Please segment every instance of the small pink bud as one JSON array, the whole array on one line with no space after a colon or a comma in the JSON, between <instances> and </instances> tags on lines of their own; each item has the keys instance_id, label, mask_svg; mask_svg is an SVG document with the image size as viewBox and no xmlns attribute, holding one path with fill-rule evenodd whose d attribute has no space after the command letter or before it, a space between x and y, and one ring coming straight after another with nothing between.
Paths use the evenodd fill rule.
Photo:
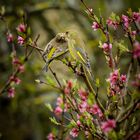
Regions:
<instances>
[{"instance_id":1,"label":"small pink bud","mask_svg":"<svg viewBox=\"0 0 140 140\"><path fill-rule=\"evenodd\" d=\"M58 106L57 106L54 111L54 112L56 116L60 116L61 115L63 111L62 108L61 108Z\"/></svg>"},{"instance_id":2,"label":"small pink bud","mask_svg":"<svg viewBox=\"0 0 140 140\"><path fill-rule=\"evenodd\" d=\"M137 33L136 31L132 31L131 34L131 35L135 37Z\"/></svg>"},{"instance_id":3,"label":"small pink bud","mask_svg":"<svg viewBox=\"0 0 140 140\"><path fill-rule=\"evenodd\" d=\"M8 96L9 98L13 98L15 95L15 88L12 87L8 89Z\"/></svg>"},{"instance_id":4,"label":"small pink bud","mask_svg":"<svg viewBox=\"0 0 140 140\"><path fill-rule=\"evenodd\" d=\"M12 63L12 64L17 65L21 65L21 63L19 59L17 58L13 58Z\"/></svg>"},{"instance_id":5,"label":"small pink bud","mask_svg":"<svg viewBox=\"0 0 140 140\"><path fill-rule=\"evenodd\" d=\"M25 69L24 65L20 65L18 68L19 72L22 73L26 70Z\"/></svg>"},{"instance_id":6,"label":"small pink bud","mask_svg":"<svg viewBox=\"0 0 140 140\"><path fill-rule=\"evenodd\" d=\"M70 89L66 87L65 86L64 93L66 94L70 94Z\"/></svg>"},{"instance_id":7,"label":"small pink bud","mask_svg":"<svg viewBox=\"0 0 140 140\"><path fill-rule=\"evenodd\" d=\"M92 27L92 28L95 32L98 28L99 29L100 26L99 25L97 22L93 22Z\"/></svg>"},{"instance_id":8,"label":"small pink bud","mask_svg":"<svg viewBox=\"0 0 140 140\"><path fill-rule=\"evenodd\" d=\"M82 126L81 125L81 124L80 120L76 120L78 121L76 122L78 127Z\"/></svg>"},{"instance_id":9,"label":"small pink bud","mask_svg":"<svg viewBox=\"0 0 140 140\"><path fill-rule=\"evenodd\" d=\"M67 88L71 89L73 85L72 81L70 79L67 83Z\"/></svg>"},{"instance_id":10,"label":"small pink bud","mask_svg":"<svg viewBox=\"0 0 140 140\"><path fill-rule=\"evenodd\" d=\"M102 47L105 52L109 52L112 48L112 44L104 43L102 46Z\"/></svg>"},{"instance_id":11,"label":"small pink bud","mask_svg":"<svg viewBox=\"0 0 140 140\"><path fill-rule=\"evenodd\" d=\"M121 75L120 79L124 84L126 81L126 75Z\"/></svg>"},{"instance_id":12,"label":"small pink bud","mask_svg":"<svg viewBox=\"0 0 140 140\"><path fill-rule=\"evenodd\" d=\"M74 128L70 131L70 135L75 138L76 137L78 136L79 132L80 131L76 128Z\"/></svg>"},{"instance_id":13,"label":"small pink bud","mask_svg":"<svg viewBox=\"0 0 140 140\"><path fill-rule=\"evenodd\" d=\"M25 25L21 23L22 24L19 24L17 28L16 27L17 31L21 32L25 32L26 30L26 26Z\"/></svg>"},{"instance_id":14,"label":"small pink bud","mask_svg":"<svg viewBox=\"0 0 140 140\"><path fill-rule=\"evenodd\" d=\"M61 106L63 104L63 100L62 97L58 97L57 100L56 104L57 106Z\"/></svg>"},{"instance_id":15,"label":"small pink bud","mask_svg":"<svg viewBox=\"0 0 140 140\"><path fill-rule=\"evenodd\" d=\"M47 137L48 140L55 140L55 137L53 133L49 133Z\"/></svg>"},{"instance_id":16,"label":"small pink bud","mask_svg":"<svg viewBox=\"0 0 140 140\"><path fill-rule=\"evenodd\" d=\"M20 36L18 36L18 43L19 45L23 45L24 43L24 38Z\"/></svg>"},{"instance_id":17,"label":"small pink bud","mask_svg":"<svg viewBox=\"0 0 140 140\"><path fill-rule=\"evenodd\" d=\"M20 79L16 77L15 80L14 80L17 85L20 84L21 80Z\"/></svg>"},{"instance_id":18,"label":"small pink bud","mask_svg":"<svg viewBox=\"0 0 140 140\"><path fill-rule=\"evenodd\" d=\"M10 33L8 33L7 36L7 40L9 43L13 42L14 39L12 34Z\"/></svg>"}]
</instances>

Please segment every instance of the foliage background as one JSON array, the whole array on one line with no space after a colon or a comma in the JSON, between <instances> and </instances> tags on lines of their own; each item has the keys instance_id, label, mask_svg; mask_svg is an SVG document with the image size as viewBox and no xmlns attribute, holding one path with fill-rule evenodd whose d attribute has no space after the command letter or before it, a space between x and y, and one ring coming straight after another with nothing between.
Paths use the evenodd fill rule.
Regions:
<instances>
[{"instance_id":1,"label":"foliage background","mask_svg":"<svg viewBox=\"0 0 140 140\"><path fill-rule=\"evenodd\" d=\"M26 13L26 19L29 26L31 27L32 35L35 38L39 33L40 35L39 41L38 43L39 47L44 48L48 41L55 36L56 33L64 31L68 29L77 30L81 38L85 41L86 47L87 52L89 53L91 62L93 67L93 71L96 76L101 78L101 83L103 87L109 70L106 65L104 56L101 51L98 47L98 42L101 38L101 33L92 31L91 26L92 22L84 12L84 8L79 0L12 0L0 0L0 8L5 7L5 16L9 27L12 31L16 31L17 25L22 21L21 18L24 12ZM22 83L17 87L17 92L15 98L11 99L7 98L6 94L0 97L0 140L41 140L45 139L50 130L54 127L52 123L51 124L48 117L52 115L48 110L45 105L48 102L55 105L55 100L59 93L53 89L48 86L44 85L39 85L35 83L35 79L40 78L46 79L46 73L42 71L43 66L44 64L38 54L35 51L26 65L26 70L21 76ZM113 12L120 14L125 13L128 8L132 8L133 11L137 11L140 5L140 1L124 0L89 0L85 2L93 9L98 16L101 15L106 18ZM12 65L10 56L11 52L11 46L7 44L6 37L6 28L2 21L0 21L0 80L0 88L1 88L10 74ZM60 63L58 62L52 65L55 66L55 72L57 72L60 79L69 79L74 77L68 69ZM23 48L17 48L19 58L23 56ZM125 58L123 64L123 65L127 65L128 60ZM103 93L106 91L102 91Z\"/></svg>"}]
</instances>

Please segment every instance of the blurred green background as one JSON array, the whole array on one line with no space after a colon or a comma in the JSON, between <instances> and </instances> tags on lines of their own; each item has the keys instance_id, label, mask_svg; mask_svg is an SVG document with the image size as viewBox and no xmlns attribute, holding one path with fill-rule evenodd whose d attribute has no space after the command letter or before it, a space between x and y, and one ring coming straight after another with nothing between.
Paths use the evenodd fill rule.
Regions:
<instances>
[{"instance_id":1,"label":"blurred green background","mask_svg":"<svg viewBox=\"0 0 140 140\"><path fill-rule=\"evenodd\" d=\"M104 87L105 78L108 76L108 69L103 55L98 47L98 42L101 38L101 33L92 31L91 24L92 26L92 20L86 15L85 10L80 0L0 0L0 8L5 6L5 17L7 21L9 28L15 33L17 25L21 22L21 15L26 12L26 18L28 25L31 27L33 39L40 33L40 37L38 43L38 47L44 48L48 41L55 36L56 33L64 31L68 29L77 30L81 38L85 41L86 47L87 52L89 53L91 62L93 67L93 71L96 77L101 77L101 82ZM22 82L16 89L16 94L15 98L11 99L7 98L6 92L3 96L0 96L0 140L42 140L46 139L47 134L52 130L54 126L49 120L49 116L53 116L48 110L45 105L46 103L50 103L55 106L55 100L59 93L50 87L45 85L38 85L35 81L35 79L42 78L46 79L46 73L41 71L44 64L38 53L34 52L26 65L26 69L24 73L20 77ZM137 11L140 5L140 1L138 0L134 1L130 0L84 0L91 9L92 7L94 11L99 17L100 13L105 19L113 12L118 14L125 13L128 8L132 8L132 10ZM11 72L11 46L7 44L5 33L6 29L5 24L0 20L0 80L0 89L6 81ZM52 64L55 71L60 79L67 79L74 78L74 76L65 66L58 62L53 64ZM17 49L18 55L20 58L23 54L23 47ZM127 64L127 59L122 63Z\"/></svg>"}]
</instances>

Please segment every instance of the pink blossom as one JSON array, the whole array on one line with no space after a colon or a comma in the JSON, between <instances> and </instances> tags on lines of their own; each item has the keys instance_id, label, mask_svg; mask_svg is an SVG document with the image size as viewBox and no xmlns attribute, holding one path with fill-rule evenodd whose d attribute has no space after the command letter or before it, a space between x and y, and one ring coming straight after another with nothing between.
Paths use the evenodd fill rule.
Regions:
<instances>
[{"instance_id":1,"label":"pink blossom","mask_svg":"<svg viewBox=\"0 0 140 140\"><path fill-rule=\"evenodd\" d=\"M107 25L112 27L116 30L118 26L118 23L117 22L112 20L113 19L109 19L106 21Z\"/></svg>"},{"instance_id":2,"label":"pink blossom","mask_svg":"<svg viewBox=\"0 0 140 140\"><path fill-rule=\"evenodd\" d=\"M20 84L21 80L17 77L16 76L15 80L14 80L17 85Z\"/></svg>"},{"instance_id":3,"label":"pink blossom","mask_svg":"<svg viewBox=\"0 0 140 140\"><path fill-rule=\"evenodd\" d=\"M18 68L19 72L22 73L26 70L25 69L24 65L20 65Z\"/></svg>"},{"instance_id":4,"label":"pink blossom","mask_svg":"<svg viewBox=\"0 0 140 140\"><path fill-rule=\"evenodd\" d=\"M13 98L15 95L15 88L12 87L8 89L8 96L9 98Z\"/></svg>"},{"instance_id":5,"label":"pink blossom","mask_svg":"<svg viewBox=\"0 0 140 140\"><path fill-rule=\"evenodd\" d=\"M82 89L78 90L78 92L80 97L83 101L87 100L88 95L87 91L86 91Z\"/></svg>"},{"instance_id":6,"label":"pink blossom","mask_svg":"<svg viewBox=\"0 0 140 140\"><path fill-rule=\"evenodd\" d=\"M10 33L8 33L7 36L7 40L9 43L13 42L14 39L12 34Z\"/></svg>"},{"instance_id":7,"label":"pink blossom","mask_svg":"<svg viewBox=\"0 0 140 140\"><path fill-rule=\"evenodd\" d=\"M80 121L81 120L77 120L77 122L76 122L78 127L80 127L82 125Z\"/></svg>"},{"instance_id":8,"label":"pink blossom","mask_svg":"<svg viewBox=\"0 0 140 140\"><path fill-rule=\"evenodd\" d=\"M76 137L78 136L79 132L80 131L76 128L74 128L70 131L70 135L75 138Z\"/></svg>"},{"instance_id":9,"label":"pink blossom","mask_svg":"<svg viewBox=\"0 0 140 140\"><path fill-rule=\"evenodd\" d=\"M131 35L135 37L137 33L136 31L132 31L131 34Z\"/></svg>"},{"instance_id":10,"label":"pink blossom","mask_svg":"<svg viewBox=\"0 0 140 140\"><path fill-rule=\"evenodd\" d=\"M85 112L89 107L89 106L86 101L82 101L79 105L80 106L78 106L81 113Z\"/></svg>"},{"instance_id":11,"label":"pink blossom","mask_svg":"<svg viewBox=\"0 0 140 140\"><path fill-rule=\"evenodd\" d=\"M112 48L112 44L104 43L102 46L102 47L105 52L109 52Z\"/></svg>"},{"instance_id":12,"label":"pink blossom","mask_svg":"<svg viewBox=\"0 0 140 140\"><path fill-rule=\"evenodd\" d=\"M48 140L55 140L55 137L53 133L49 133L47 137Z\"/></svg>"},{"instance_id":13,"label":"pink blossom","mask_svg":"<svg viewBox=\"0 0 140 140\"><path fill-rule=\"evenodd\" d=\"M118 82L119 76L118 70L115 70L115 71L111 73L109 79L108 80L112 86L113 85L116 84L117 80Z\"/></svg>"},{"instance_id":14,"label":"pink blossom","mask_svg":"<svg viewBox=\"0 0 140 140\"><path fill-rule=\"evenodd\" d=\"M80 119L81 116L78 114L77 115L77 119Z\"/></svg>"},{"instance_id":15,"label":"pink blossom","mask_svg":"<svg viewBox=\"0 0 140 140\"><path fill-rule=\"evenodd\" d=\"M70 94L70 89L66 87L64 89L64 93L66 94Z\"/></svg>"},{"instance_id":16,"label":"pink blossom","mask_svg":"<svg viewBox=\"0 0 140 140\"><path fill-rule=\"evenodd\" d=\"M120 80L123 84L124 83L126 82L126 75L121 75Z\"/></svg>"},{"instance_id":17,"label":"pink blossom","mask_svg":"<svg viewBox=\"0 0 140 140\"><path fill-rule=\"evenodd\" d=\"M138 12L133 12L133 18L136 22L140 23L140 13Z\"/></svg>"},{"instance_id":18,"label":"pink blossom","mask_svg":"<svg viewBox=\"0 0 140 140\"><path fill-rule=\"evenodd\" d=\"M89 138L90 133L87 131L85 131L85 134L86 138Z\"/></svg>"},{"instance_id":19,"label":"pink blossom","mask_svg":"<svg viewBox=\"0 0 140 140\"><path fill-rule=\"evenodd\" d=\"M23 45L24 43L24 38L20 36L18 36L18 43L19 45Z\"/></svg>"},{"instance_id":20,"label":"pink blossom","mask_svg":"<svg viewBox=\"0 0 140 140\"><path fill-rule=\"evenodd\" d=\"M54 111L55 115L60 116L62 113L63 112L62 108L61 108L58 106L57 106Z\"/></svg>"},{"instance_id":21,"label":"pink blossom","mask_svg":"<svg viewBox=\"0 0 140 140\"><path fill-rule=\"evenodd\" d=\"M58 97L57 100L56 104L57 106L61 106L63 104L63 100L62 97Z\"/></svg>"},{"instance_id":22,"label":"pink blossom","mask_svg":"<svg viewBox=\"0 0 140 140\"><path fill-rule=\"evenodd\" d=\"M139 42L135 42L134 44L133 57L135 58L139 58L140 56L140 43Z\"/></svg>"},{"instance_id":23,"label":"pink blossom","mask_svg":"<svg viewBox=\"0 0 140 140\"><path fill-rule=\"evenodd\" d=\"M12 81L16 83L17 85L20 84L21 81L18 77L12 76L10 77L10 81Z\"/></svg>"},{"instance_id":24,"label":"pink blossom","mask_svg":"<svg viewBox=\"0 0 140 140\"><path fill-rule=\"evenodd\" d=\"M125 27L128 28L129 24L129 20L128 16L124 15L122 15L122 20L123 22Z\"/></svg>"},{"instance_id":25,"label":"pink blossom","mask_svg":"<svg viewBox=\"0 0 140 140\"><path fill-rule=\"evenodd\" d=\"M21 63L19 59L17 58L13 58L12 63L12 64L17 65L21 65Z\"/></svg>"},{"instance_id":26,"label":"pink blossom","mask_svg":"<svg viewBox=\"0 0 140 140\"><path fill-rule=\"evenodd\" d=\"M73 85L72 81L70 79L67 83L67 88L71 89Z\"/></svg>"},{"instance_id":27,"label":"pink blossom","mask_svg":"<svg viewBox=\"0 0 140 140\"><path fill-rule=\"evenodd\" d=\"M21 23L22 24L19 24L17 28L16 27L17 31L21 32L25 32L26 30L26 26L25 25Z\"/></svg>"},{"instance_id":28,"label":"pink blossom","mask_svg":"<svg viewBox=\"0 0 140 140\"><path fill-rule=\"evenodd\" d=\"M110 120L106 120L108 121L102 123L101 125L101 129L106 133L107 133L112 130L112 129L116 127L116 121L114 120L108 119Z\"/></svg>"},{"instance_id":29,"label":"pink blossom","mask_svg":"<svg viewBox=\"0 0 140 140\"><path fill-rule=\"evenodd\" d=\"M94 114L94 115L98 115L100 117L104 116L103 115L103 114L100 109L98 105L96 104L94 104L93 107L90 108L90 112Z\"/></svg>"},{"instance_id":30,"label":"pink blossom","mask_svg":"<svg viewBox=\"0 0 140 140\"><path fill-rule=\"evenodd\" d=\"M93 22L92 27L92 28L95 32L98 28L99 29L100 26L99 25L97 22Z\"/></svg>"}]
</instances>

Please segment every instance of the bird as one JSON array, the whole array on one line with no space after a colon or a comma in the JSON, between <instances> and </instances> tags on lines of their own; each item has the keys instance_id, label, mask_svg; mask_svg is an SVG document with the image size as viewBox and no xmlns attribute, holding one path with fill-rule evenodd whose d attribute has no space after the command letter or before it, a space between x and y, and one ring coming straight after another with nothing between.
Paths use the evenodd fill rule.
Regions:
<instances>
[{"instance_id":1,"label":"bird","mask_svg":"<svg viewBox=\"0 0 140 140\"><path fill-rule=\"evenodd\" d=\"M47 44L45 48L42 56L46 61L46 70L48 70L48 67L50 63L54 60L60 60L65 59L70 61L74 61L77 62L82 65L84 71L85 70L86 75L87 73L91 76L89 77L93 77L90 62L88 56L85 50L85 44L83 40L81 39L76 31L65 31L67 32L59 33Z\"/></svg>"},{"instance_id":2,"label":"bird","mask_svg":"<svg viewBox=\"0 0 140 140\"><path fill-rule=\"evenodd\" d=\"M64 53L65 55L68 51L67 46L68 46L68 42L67 42L65 33L59 33L48 43L47 43L46 47L44 49L42 56L46 63L46 71L48 71L49 64L54 60L57 58L58 59L60 59L61 57L61 60L63 56L64 58Z\"/></svg>"}]
</instances>

